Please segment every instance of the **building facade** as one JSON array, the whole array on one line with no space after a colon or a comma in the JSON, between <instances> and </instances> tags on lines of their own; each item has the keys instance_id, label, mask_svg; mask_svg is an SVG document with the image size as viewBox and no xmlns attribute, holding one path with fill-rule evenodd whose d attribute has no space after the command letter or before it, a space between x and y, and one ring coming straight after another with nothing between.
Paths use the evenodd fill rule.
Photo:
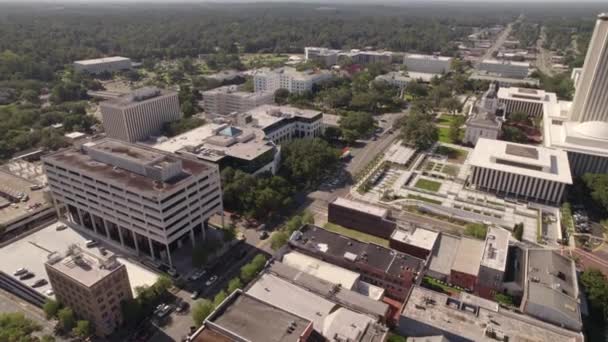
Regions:
<instances>
[{"instance_id":1,"label":"building facade","mask_svg":"<svg viewBox=\"0 0 608 342\"><path fill-rule=\"evenodd\" d=\"M328 221L335 224L348 228L353 229L376 236L388 239L391 235L397 226L395 221L388 219L389 213L387 209L349 200L344 198L339 197L328 204Z\"/></svg>"},{"instance_id":2,"label":"building facade","mask_svg":"<svg viewBox=\"0 0 608 342\"><path fill-rule=\"evenodd\" d=\"M522 79L526 79L530 71L530 64L527 62L516 62L500 60L487 59L480 62L479 69L489 74L499 75L503 77Z\"/></svg>"},{"instance_id":3,"label":"building facade","mask_svg":"<svg viewBox=\"0 0 608 342\"><path fill-rule=\"evenodd\" d=\"M98 336L107 336L123 323L121 306L121 302L133 298L126 266L117 261L116 256L107 252L105 256L96 254L74 245L65 253L52 253L45 264L45 268L57 300L65 306L71 308L76 315L91 322Z\"/></svg>"},{"instance_id":4,"label":"building facade","mask_svg":"<svg viewBox=\"0 0 608 342\"><path fill-rule=\"evenodd\" d=\"M471 167L471 174L469 181L476 189L495 193L502 196L531 201L554 204L560 204L566 186L572 184L572 180L567 155L564 151L542 147L537 147L480 138L468 162Z\"/></svg>"},{"instance_id":5,"label":"building facade","mask_svg":"<svg viewBox=\"0 0 608 342\"><path fill-rule=\"evenodd\" d=\"M161 90L157 88L148 87L146 88L141 88L129 94L116 99L105 101L100 104L104 129L108 137L130 142L142 141L147 139L151 136L160 134L163 124L173 121L179 120L182 116L177 92Z\"/></svg>"},{"instance_id":6,"label":"building facade","mask_svg":"<svg viewBox=\"0 0 608 342\"><path fill-rule=\"evenodd\" d=\"M203 105L206 112L212 114L226 115L232 113L241 113L252 109L261 105L274 103L274 92L262 92L252 93L240 91L238 87L234 85L230 85L206 91L202 93L203 97Z\"/></svg>"},{"instance_id":7,"label":"building facade","mask_svg":"<svg viewBox=\"0 0 608 342\"><path fill-rule=\"evenodd\" d=\"M389 72L389 73L382 75L377 76L375 79L377 81L384 81L392 85L401 89L403 89L411 82L411 78L405 73L401 72Z\"/></svg>"},{"instance_id":8,"label":"building facade","mask_svg":"<svg viewBox=\"0 0 608 342\"><path fill-rule=\"evenodd\" d=\"M194 244L197 239L204 237L209 217L214 214L223 212L218 166L154 149L106 138L85 144L78 148L65 149L44 157L43 163L48 182L60 219L72 227L92 237L98 238L125 251L149 257L172 265L171 253L187 243Z\"/></svg>"},{"instance_id":9,"label":"building facade","mask_svg":"<svg viewBox=\"0 0 608 342\"><path fill-rule=\"evenodd\" d=\"M530 117L538 118L543 116L545 103L553 103L557 101L556 94L537 89L533 89L516 87L510 87L506 88L500 88L498 91L498 96L499 102L505 106L505 114L509 114L517 112L525 113Z\"/></svg>"},{"instance_id":10,"label":"building facade","mask_svg":"<svg viewBox=\"0 0 608 342\"><path fill-rule=\"evenodd\" d=\"M338 57L340 50L331 49L319 47L305 47L305 61L316 61L322 63L324 66L329 67L338 64Z\"/></svg>"},{"instance_id":11,"label":"building facade","mask_svg":"<svg viewBox=\"0 0 608 342\"><path fill-rule=\"evenodd\" d=\"M300 139L320 137L323 133L323 127L322 120L323 114L321 111L301 109L289 106L283 106L263 105L242 114L237 117L237 125L244 127L252 127L263 131L267 140L271 141L278 145L288 142L294 139Z\"/></svg>"},{"instance_id":12,"label":"building facade","mask_svg":"<svg viewBox=\"0 0 608 342\"><path fill-rule=\"evenodd\" d=\"M87 72L93 74L99 74L105 72L114 72L131 69L132 63L130 59L124 57L117 56L113 57L109 57L94 59L76 61L73 63L75 71L80 72Z\"/></svg>"},{"instance_id":13,"label":"building facade","mask_svg":"<svg viewBox=\"0 0 608 342\"><path fill-rule=\"evenodd\" d=\"M450 70L452 59L451 57L447 57L434 55L406 54L404 57L403 63L407 68L408 71L427 73L438 74L446 73Z\"/></svg>"},{"instance_id":14,"label":"building facade","mask_svg":"<svg viewBox=\"0 0 608 342\"><path fill-rule=\"evenodd\" d=\"M312 87L316 84L332 78L332 73L328 71L319 70L297 71L295 68L287 67L271 70L265 70L257 72L253 75L254 89L255 92L269 92L273 94L277 89L285 89L292 93L300 94L312 91Z\"/></svg>"}]
</instances>

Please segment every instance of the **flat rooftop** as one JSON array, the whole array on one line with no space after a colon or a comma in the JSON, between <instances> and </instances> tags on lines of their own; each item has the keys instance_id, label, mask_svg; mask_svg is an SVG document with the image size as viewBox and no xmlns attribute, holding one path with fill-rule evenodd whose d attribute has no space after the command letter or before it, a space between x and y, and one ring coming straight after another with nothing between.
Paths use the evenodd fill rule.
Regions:
<instances>
[{"instance_id":1,"label":"flat rooftop","mask_svg":"<svg viewBox=\"0 0 608 342\"><path fill-rule=\"evenodd\" d=\"M89 251L89 249L76 246L74 247L69 247L67 251L61 251L51 254L45 265L51 268L89 288L98 282L111 275L122 268L123 265L118 262L114 254L107 251L105 256L95 250Z\"/></svg>"},{"instance_id":2,"label":"flat rooftop","mask_svg":"<svg viewBox=\"0 0 608 342\"><path fill-rule=\"evenodd\" d=\"M282 261L284 264L297 269L334 284L338 284L347 289L351 290L355 288L359 280L360 276L359 274L346 269L294 251L288 253L283 256Z\"/></svg>"},{"instance_id":3,"label":"flat rooftop","mask_svg":"<svg viewBox=\"0 0 608 342\"><path fill-rule=\"evenodd\" d=\"M424 262L421 259L380 246L375 244L362 242L324 229L313 225L306 225L299 230L294 239L290 240L290 244L313 252L320 255L327 254L339 258L343 258L354 263L364 263L370 267L392 275L401 274L405 269L414 272L419 272L422 268Z\"/></svg>"},{"instance_id":4,"label":"flat rooftop","mask_svg":"<svg viewBox=\"0 0 608 342\"><path fill-rule=\"evenodd\" d=\"M165 96L173 95L177 96L177 92L172 91L158 88L154 87L143 87L130 92L132 93L125 94L119 97L110 99L105 101L101 103L101 106L109 106L119 108L125 108L156 99L160 97Z\"/></svg>"},{"instance_id":5,"label":"flat rooftop","mask_svg":"<svg viewBox=\"0 0 608 342\"><path fill-rule=\"evenodd\" d=\"M469 77L470 79L483 80L492 81L496 81L500 83L509 84L520 84L524 83L527 85L533 85L538 86L540 83L538 79L526 78L522 79L505 77L477 72L473 72Z\"/></svg>"},{"instance_id":6,"label":"flat rooftop","mask_svg":"<svg viewBox=\"0 0 608 342\"><path fill-rule=\"evenodd\" d=\"M248 160L252 160L274 148L270 142L264 140L264 134L261 130L250 127L238 127L222 124L209 123L174 137L162 140L156 143L151 143L150 146L163 151L174 153L179 153L183 151L191 153L201 159L213 162L216 162L228 155L239 159Z\"/></svg>"},{"instance_id":7,"label":"flat rooftop","mask_svg":"<svg viewBox=\"0 0 608 342\"><path fill-rule=\"evenodd\" d=\"M336 127L340 126L339 125L339 121L341 117L338 115L327 114L323 113L322 119L322 123L327 126Z\"/></svg>"},{"instance_id":8,"label":"flat rooftop","mask_svg":"<svg viewBox=\"0 0 608 342\"><path fill-rule=\"evenodd\" d=\"M73 63L84 65L93 65L95 64L106 63L124 61L130 61L130 59L125 57L118 56L114 56L112 57L105 57L93 59L81 60L76 61Z\"/></svg>"},{"instance_id":9,"label":"flat rooftop","mask_svg":"<svg viewBox=\"0 0 608 342\"><path fill-rule=\"evenodd\" d=\"M285 342L295 342L305 331L312 322L306 319L263 301L257 298L242 292L239 290L230 295L210 316L205 323L209 329L213 330L217 327L230 333L252 341Z\"/></svg>"},{"instance_id":10,"label":"flat rooftop","mask_svg":"<svg viewBox=\"0 0 608 342\"><path fill-rule=\"evenodd\" d=\"M377 217L386 218L388 215L388 209L376 206L371 205L364 203L347 199L342 197L337 197L332 203L339 206L366 213Z\"/></svg>"},{"instance_id":11,"label":"flat rooftop","mask_svg":"<svg viewBox=\"0 0 608 342\"><path fill-rule=\"evenodd\" d=\"M405 231L400 229L396 229L392 234L391 239L403 243L421 248L427 250L432 250L437 240L439 233L432 231L420 228L414 228L414 231Z\"/></svg>"},{"instance_id":12,"label":"flat rooftop","mask_svg":"<svg viewBox=\"0 0 608 342\"><path fill-rule=\"evenodd\" d=\"M76 245L81 247L91 253L95 253L101 256L98 248L85 249L85 241L91 238L68 227L68 228L57 232L56 227L62 223L56 222L40 230L23 237L0 249L0 270L11 276L15 270L22 267L26 268L35 274L34 278L22 281L26 285L30 285L40 278L48 280L44 264L50 255L55 252L63 252L67 250L70 245ZM151 286L158 278L158 274L148 269L141 266L129 256L117 254L117 260L126 267L133 295L136 296L135 288L141 286ZM49 284L34 289L42 294L47 290L52 288ZM109 248L106 250L110 251L113 249ZM17 261L15 256L19 256Z\"/></svg>"},{"instance_id":13,"label":"flat rooftop","mask_svg":"<svg viewBox=\"0 0 608 342\"><path fill-rule=\"evenodd\" d=\"M528 62L508 61L504 60L488 59L482 60L482 64L493 64L508 65L520 67L530 68L530 63Z\"/></svg>"},{"instance_id":14,"label":"flat rooftop","mask_svg":"<svg viewBox=\"0 0 608 342\"><path fill-rule=\"evenodd\" d=\"M208 90L203 92L203 97L207 95L227 94L237 97L245 99L254 99L266 96L271 93L267 92L248 92L239 90L239 87L235 85L228 85Z\"/></svg>"},{"instance_id":15,"label":"flat rooftop","mask_svg":"<svg viewBox=\"0 0 608 342\"><path fill-rule=\"evenodd\" d=\"M460 299L452 298L444 294L416 286L412 290L409 298L403 308L402 315L410 319L402 328L410 333L411 337L419 337L428 335L429 330L434 330L433 334L443 332L449 340L458 339L465 339L469 341L480 341L495 342L496 338L487 335L492 332L499 336L505 336L510 341L541 341L564 342L583 342L583 336L540 321L525 315L521 315L511 311L499 309L495 311Z\"/></svg>"},{"instance_id":16,"label":"flat rooftop","mask_svg":"<svg viewBox=\"0 0 608 342\"><path fill-rule=\"evenodd\" d=\"M302 109L289 106L284 106L270 105L266 104L255 108L243 113L244 116L251 115L251 117L257 121L257 126L263 129L279 122L283 120L295 117L297 118L312 119L318 117L322 120L322 112L316 110Z\"/></svg>"},{"instance_id":17,"label":"flat rooftop","mask_svg":"<svg viewBox=\"0 0 608 342\"><path fill-rule=\"evenodd\" d=\"M486 239L482 258L481 265L490 268L502 271L504 272L506 268L509 243L511 233L505 229L494 227L489 227L486 235Z\"/></svg>"},{"instance_id":18,"label":"flat rooftop","mask_svg":"<svg viewBox=\"0 0 608 342\"><path fill-rule=\"evenodd\" d=\"M452 270L471 275L478 276L480 264L483 254L484 248L484 242L480 240L465 237L460 240L460 243L451 268Z\"/></svg>"},{"instance_id":19,"label":"flat rooftop","mask_svg":"<svg viewBox=\"0 0 608 342\"><path fill-rule=\"evenodd\" d=\"M550 102L552 103L557 102L557 97L555 93L549 92L545 92L544 90L518 87L499 87L497 95L499 99L508 99L531 102Z\"/></svg>"},{"instance_id":20,"label":"flat rooftop","mask_svg":"<svg viewBox=\"0 0 608 342\"><path fill-rule=\"evenodd\" d=\"M0 169L0 192L2 195L0 198L0 224L7 226L20 220L36 214L52 207L52 203L46 198L42 189L32 191L31 187L37 184L25 179ZM27 198L27 201L22 201L17 198ZM5 196L12 197L12 201L5 198Z\"/></svg>"},{"instance_id":21,"label":"flat rooftop","mask_svg":"<svg viewBox=\"0 0 608 342\"><path fill-rule=\"evenodd\" d=\"M364 294L344 288L335 292L336 284L297 269L280 262L274 261L267 272L314 293L342 306L353 310L359 312L373 315L377 317L383 317L387 315L389 308L388 304Z\"/></svg>"},{"instance_id":22,"label":"flat rooftop","mask_svg":"<svg viewBox=\"0 0 608 342\"><path fill-rule=\"evenodd\" d=\"M114 164L124 164L121 160L131 162L126 165L135 165L142 168L148 167L153 168L164 168L167 163L181 162L181 171L173 177L161 182L157 179L150 177L139 172L134 172L124 168L119 165L103 162L90 155L90 153L74 147L68 148L43 157L43 161L48 161L52 163L64 164L69 168L96 179L102 180L125 189L132 189L151 196L157 196L177 188L193 175L197 175L210 170L211 166L202 162L143 146L106 138L85 144L87 149L103 153L118 161Z\"/></svg>"},{"instance_id":23,"label":"flat rooftop","mask_svg":"<svg viewBox=\"0 0 608 342\"><path fill-rule=\"evenodd\" d=\"M453 58L451 57L435 55L415 54L411 54L409 53L404 55L405 58L415 59L424 60L431 60L448 62L452 60Z\"/></svg>"},{"instance_id":24,"label":"flat rooftop","mask_svg":"<svg viewBox=\"0 0 608 342\"><path fill-rule=\"evenodd\" d=\"M443 233L439 235L435 248L433 250L429 263L429 270L446 276L450 274L454 260L460 244L460 238L447 234Z\"/></svg>"},{"instance_id":25,"label":"flat rooftop","mask_svg":"<svg viewBox=\"0 0 608 342\"><path fill-rule=\"evenodd\" d=\"M572 180L567 153L562 150L538 146L519 144L498 140L480 138L468 160L469 165L500 171L557 182L561 183L572 184Z\"/></svg>"}]
</instances>

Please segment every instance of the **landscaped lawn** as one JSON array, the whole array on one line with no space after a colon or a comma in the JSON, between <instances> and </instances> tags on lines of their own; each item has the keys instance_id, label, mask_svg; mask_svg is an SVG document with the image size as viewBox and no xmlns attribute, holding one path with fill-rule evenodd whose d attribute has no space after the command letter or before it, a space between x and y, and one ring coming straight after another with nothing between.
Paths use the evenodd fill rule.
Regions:
<instances>
[{"instance_id":1,"label":"landscaped lawn","mask_svg":"<svg viewBox=\"0 0 608 342\"><path fill-rule=\"evenodd\" d=\"M434 181L426 179L420 178L418 180L414 186L418 188L423 189L428 191L437 192L441 186L441 183L439 182Z\"/></svg>"},{"instance_id":2,"label":"landscaped lawn","mask_svg":"<svg viewBox=\"0 0 608 342\"><path fill-rule=\"evenodd\" d=\"M460 164L464 163L468 154L469 153L465 150L459 149L446 146L440 146L436 149L435 153L440 155L444 155L448 157L448 161Z\"/></svg>"},{"instance_id":3,"label":"landscaped lawn","mask_svg":"<svg viewBox=\"0 0 608 342\"><path fill-rule=\"evenodd\" d=\"M410 194L408 194L407 197L408 198L422 201L434 204L441 205L442 203L442 201L437 200L433 199L418 195Z\"/></svg>"},{"instance_id":4,"label":"landscaped lawn","mask_svg":"<svg viewBox=\"0 0 608 342\"><path fill-rule=\"evenodd\" d=\"M388 240L351 229L338 225L329 222L324 225L324 229L349 237L361 241L374 243L388 248L389 244Z\"/></svg>"},{"instance_id":5,"label":"landscaped lawn","mask_svg":"<svg viewBox=\"0 0 608 342\"><path fill-rule=\"evenodd\" d=\"M440 118L437 120L437 124L442 125L448 126L454 121L460 117L457 115L446 114L442 114Z\"/></svg>"},{"instance_id":6,"label":"landscaped lawn","mask_svg":"<svg viewBox=\"0 0 608 342\"><path fill-rule=\"evenodd\" d=\"M438 127L439 136L439 140L440 142L449 143L456 143L450 138L449 133L449 128L447 127Z\"/></svg>"}]
</instances>

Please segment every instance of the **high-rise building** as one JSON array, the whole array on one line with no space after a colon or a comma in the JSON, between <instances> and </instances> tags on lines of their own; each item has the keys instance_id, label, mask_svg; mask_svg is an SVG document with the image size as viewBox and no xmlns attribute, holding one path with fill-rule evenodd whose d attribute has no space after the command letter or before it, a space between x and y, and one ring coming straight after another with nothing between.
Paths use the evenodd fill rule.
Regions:
<instances>
[{"instance_id":1,"label":"high-rise building","mask_svg":"<svg viewBox=\"0 0 608 342\"><path fill-rule=\"evenodd\" d=\"M161 260L171 266L171 253L187 243L194 244L198 237L204 236L210 215L223 212L219 172L216 165L142 146L106 138L84 144L80 147L61 150L43 158L44 168L53 199L61 220L76 229L92 237L98 238L125 251Z\"/></svg>"},{"instance_id":2,"label":"high-rise building","mask_svg":"<svg viewBox=\"0 0 608 342\"><path fill-rule=\"evenodd\" d=\"M608 71L608 13L603 13L598 16L593 34L589 46L582 71L572 74L576 81L576 89L573 102L560 101L546 106L544 120L544 142L546 146L556 147L567 151L572 171L576 175L582 175L586 173L608 173L608 79L607 75Z\"/></svg>"},{"instance_id":3,"label":"high-rise building","mask_svg":"<svg viewBox=\"0 0 608 342\"><path fill-rule=\"evenodd\" d=\"M75 314L91 322L95 329L96 335L105 336L112 333L123 321L121 306L121 301L133 298L128 275L125 265L121 264L111 252L105 251L104 255L92 250L86 250L72 244L66 252L57 252L50 254L45 266L53 290L58 301L65 306L71 308Z\"/></svg>"},{"instance_id":4,"label":"high-rise building","mask_svg":"<svg viewBox=\"0 0 608 342\"><path fill-rule=\"evenodd\" d=\"M261 105L274 103L274 92L253 92L255 93L240 91L236 85L230 85L213 89L203 92L204 109L207 113L224 115L234 113L241 113L252 109Z\"/></svg>"},{"instance_id":5,"label":"high-rise building","mask_svg":"<svg viewBox=\"0 0 608 342\"><path fill-rule=\"evenodd\" d=\"M162 90L152 87L145 87L134 91L130 94L114 99L102 102L100 105L102 116L102 121L107 137L114 138L129 142L134 142L148 139L152 135L160 135L163 124L180 119L182 116L177 92Z\"/></svg>"}]
</instances>

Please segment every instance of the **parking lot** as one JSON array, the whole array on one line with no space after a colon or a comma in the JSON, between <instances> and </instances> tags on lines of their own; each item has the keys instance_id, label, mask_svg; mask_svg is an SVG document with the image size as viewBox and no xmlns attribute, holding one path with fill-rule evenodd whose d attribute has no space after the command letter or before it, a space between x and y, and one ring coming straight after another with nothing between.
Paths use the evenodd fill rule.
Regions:
<instances>
[{"instance_id":1,"label":"parking lot","mask_svg":"<svg viewBox=\"0 0 608 342\"><path fill-rule=\"evenodd\" d=\"M70 228L61 231L57 231L57 226L61 224L56 222L42 229L8 245L0 249L0 270L12 276L15 271L20 268L25 268L34 273L34 277L21 281L30 287L36 280L45 279L48 283L48 277L45 270L44 265L49 255L54 252L65 252L69 246L75 244L84 247L85 242L88 238L76 231ZM118 260L126 266L132 290L139 286L154 284L159 275L136 263L124 255L118 254ZM52 287L48 284L34 289L43 294ZM108 247L109 250L115 251Z\"/></svg>"}]
</instances>

